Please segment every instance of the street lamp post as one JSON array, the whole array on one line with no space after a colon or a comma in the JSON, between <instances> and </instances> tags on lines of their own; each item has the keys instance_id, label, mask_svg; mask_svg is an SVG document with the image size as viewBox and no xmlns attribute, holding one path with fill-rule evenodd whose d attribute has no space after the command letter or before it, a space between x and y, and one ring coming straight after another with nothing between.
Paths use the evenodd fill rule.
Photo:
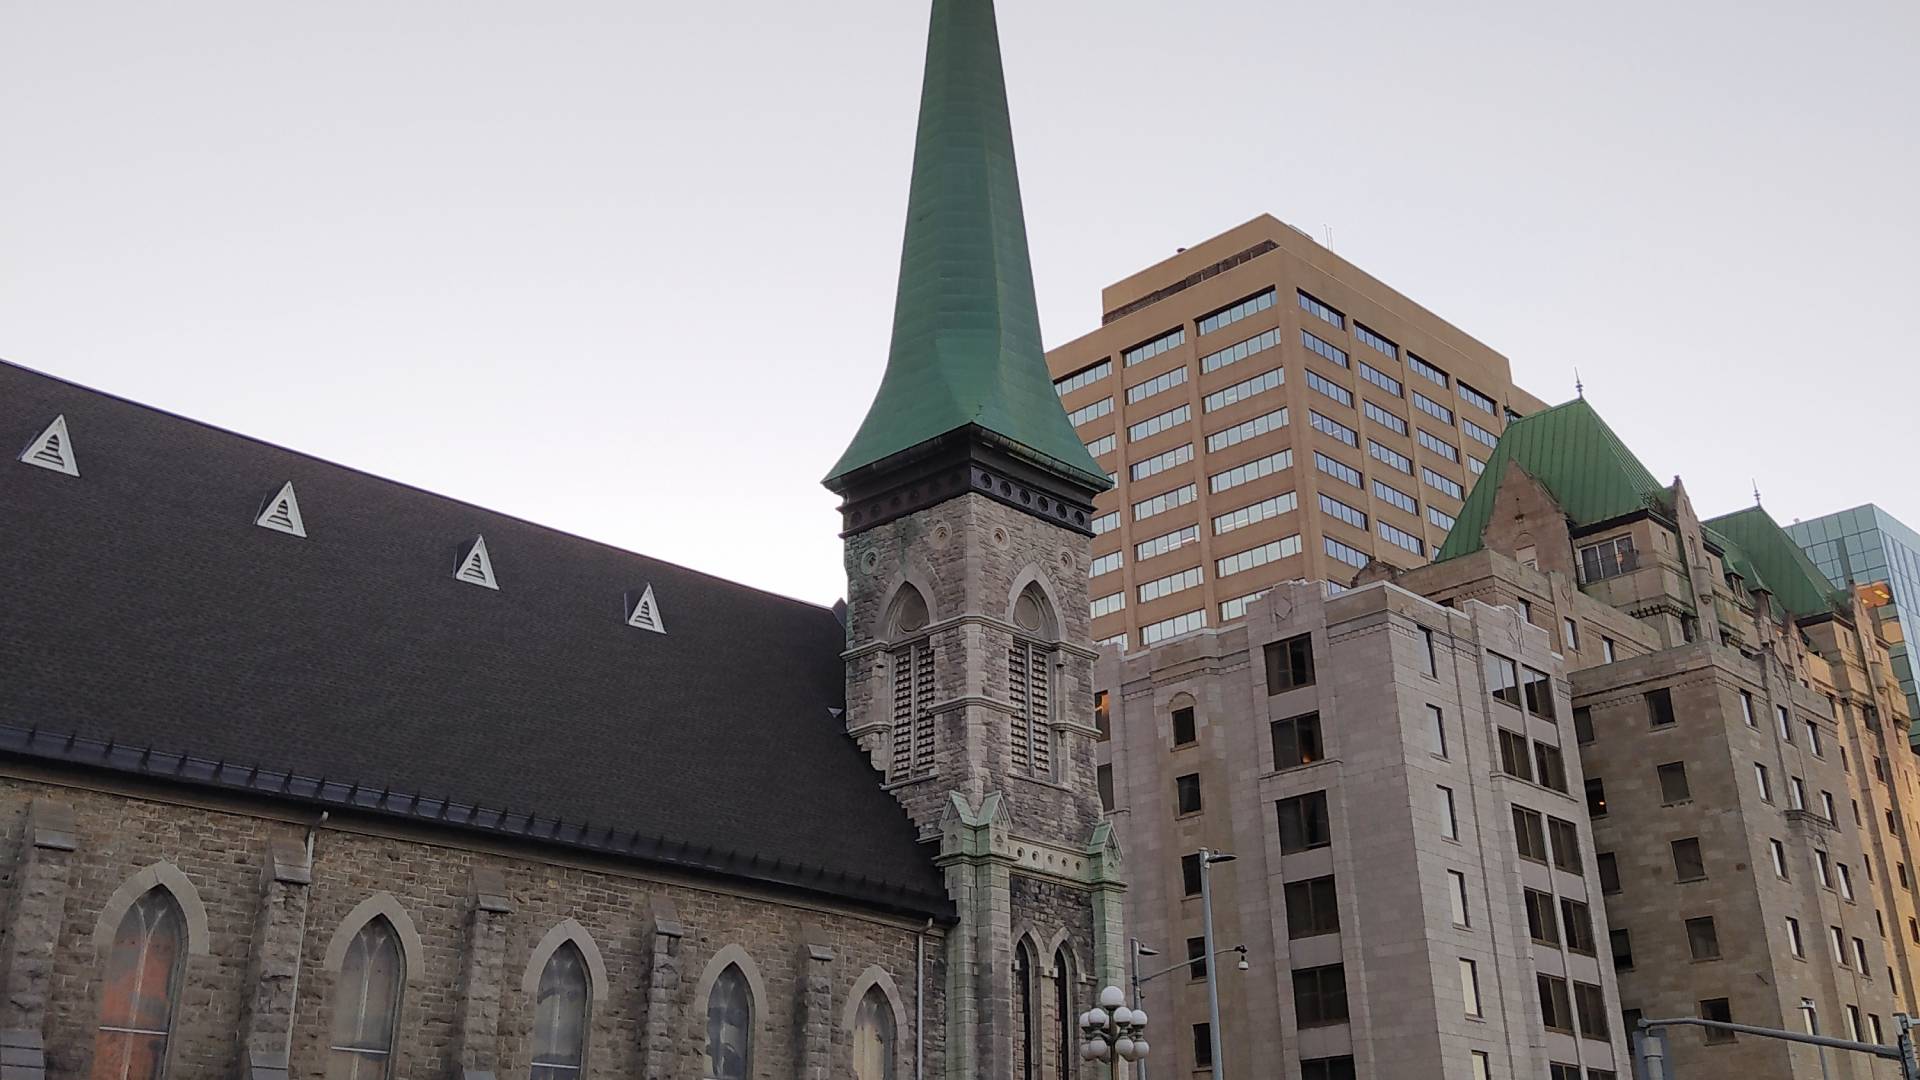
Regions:
<instances>
[{"instance_id":1,"label":"street lamp post","mask_svg":"<svg viewBox=\"0 0 1920 1080\"><path fill-rule=\"evenodd\" d=\"M1132 1000L1134 1009L1138 1012L1144 997L1142 987L1145 983L1183 969L1190 969L1200 958L1192 958L1144 975L1139 972L1138 962L1140 958L1159 955L1158 951L1142 944L1137 939L1133 939L1133 951ZM1243 944L1217 950L1213 956L1205 958L1210 968L1213 961L1229 953L1238 953L1237 970L1248 971L1247 947ZM1146 1066L1144 1060L1139 1063L1139 1080L1146 1080Z\"/></svg>"},{"instance_id":2,"label":"street lamp post","mask_svg":"<svg viewBox=\"0 0 1920 1080\"><path fill-rule=\"evenodd\" d=\"M1146 1012L1127 1007L1125 995L1117 986L1108 986L1100 992L1099 1006L1080 1015L1080 1028L1085 1039L1080 1052L1083 1060L1109 1062L1110 1076L1117 1079L1120 1075L1120 1061L1142 1061L1147 1057L1149 1046L1144 1036L1147 1019Z\"/></svg>"},{"instance_id":3,"label":"street lamp post","mask_svg":"<svg viewBox=\"0 0 1920 1080\"><path fill-rule=\"evenodd\" d=\"M1223 1080L1222 1038L1217 981L1215 977L1216 965L1211 962L1215 949L1210 877L1212 864L1234 861L1235 855L1201 848L1199 852L1205 954L1209 959L1206 974L1209 1014L1209 1031L1212 1080Z\"/></svg>"}]
</instances>

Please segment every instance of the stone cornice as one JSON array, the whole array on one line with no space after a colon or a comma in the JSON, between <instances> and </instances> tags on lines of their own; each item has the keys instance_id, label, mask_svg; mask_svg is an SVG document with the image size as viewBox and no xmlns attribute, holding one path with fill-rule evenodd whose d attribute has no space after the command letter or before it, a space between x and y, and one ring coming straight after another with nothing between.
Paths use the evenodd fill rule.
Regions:
<instances>
[{"instance_id":1,"label":"stone cornice","mask_svg":"<svg viewBox=\"0 0 1920 1080\"><path fill-rule=\"evenodd\" d=\"M1023 639L1034 640L1030 633L1005 620L977 613L966 613L931 623L912 635L897 639L877 640L842 651L842 660L850 661L874 654L887 652L921 641L929 641L936 636L954 629L975 626L997 631ZM1061 640L1039 642L1063 654L1091 661L1099 659L1099 650Z\"/></svg>"}]
</instances>

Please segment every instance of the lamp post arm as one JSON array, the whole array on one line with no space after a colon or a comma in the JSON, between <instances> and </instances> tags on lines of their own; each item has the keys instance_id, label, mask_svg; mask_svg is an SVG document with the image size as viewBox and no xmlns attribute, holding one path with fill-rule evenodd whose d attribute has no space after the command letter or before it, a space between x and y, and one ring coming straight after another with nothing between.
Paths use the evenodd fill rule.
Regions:
<instances>
[{"instance_id":1,"label":"lamp post arm","mask_svg":"<svg viewBox=\"0 0 1920 1080\"><path fill-rule=\"evenodd\" d=\"M1135 984L1142 984L1156 978L1190 966L1202 958L1194 957L1147 975L1136 976L1134 980ZM1212 955L1217 958L1231 953L1238 953L1244 956L1247 952L1247 947L1242 945L1219 949Z\"/></svg>"}]
</instances>

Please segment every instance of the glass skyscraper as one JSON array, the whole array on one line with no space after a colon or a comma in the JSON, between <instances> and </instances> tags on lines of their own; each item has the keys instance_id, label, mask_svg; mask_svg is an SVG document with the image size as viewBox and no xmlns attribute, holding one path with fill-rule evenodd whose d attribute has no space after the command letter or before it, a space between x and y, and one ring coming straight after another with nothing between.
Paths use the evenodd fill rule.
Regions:
<instances>
[{"instance_id":1,"label":"glass skyscraper","mask_svg":"<svg viewBox=\"0 0 1920 1080\"><path fill-rule=\"evenodd\" d=\"M1892 595L1891 607L1880 610L1881 617L1901 620L1903 641L1892 648L1894 671L1907 697L1911 716L1915 718L1914 734L1920 734L1920 696L1917 692L1912 637L1920 628L1920 534L1875 505L1870 504L1790 525L1785 530L1800 544L1817 566L1834 582L1856 587L1885 582ZM1908 628L1902 616L1909 610L1917 613L1913 628Z\"/></svg>"}]
</instances>

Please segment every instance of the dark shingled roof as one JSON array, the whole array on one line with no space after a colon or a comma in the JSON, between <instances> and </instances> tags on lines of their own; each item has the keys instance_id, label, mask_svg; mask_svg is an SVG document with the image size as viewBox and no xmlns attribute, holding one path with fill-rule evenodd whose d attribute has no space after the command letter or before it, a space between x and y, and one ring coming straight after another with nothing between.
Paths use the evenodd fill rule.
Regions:
<instances>
[{"instance_id":1,"label":"dark shingled roof","mask_svg":"<svg viewBox=\"0 0 1920 1080\"><path fill-rule=\"evenodd\" d=\"M898 912L951 917L939 875L904 814L832 711L844 705L843 629L832 612L471 506L0 363L0 750L167 774L480 827L822 893ZM81 478L21 464L14 455L64 413ZM298 538L254 525L266 499L292 480L309 537ZM485 535L500 591L454 580L455 563L480 533ZM668 634L625 626L625 593L652 584ZM226 771L182 767L175 754L228 763ZM110 753L106 744L162 751L159 757ZM377 794L386 789L460 805Z\"/></svg>"}]
</instances>

